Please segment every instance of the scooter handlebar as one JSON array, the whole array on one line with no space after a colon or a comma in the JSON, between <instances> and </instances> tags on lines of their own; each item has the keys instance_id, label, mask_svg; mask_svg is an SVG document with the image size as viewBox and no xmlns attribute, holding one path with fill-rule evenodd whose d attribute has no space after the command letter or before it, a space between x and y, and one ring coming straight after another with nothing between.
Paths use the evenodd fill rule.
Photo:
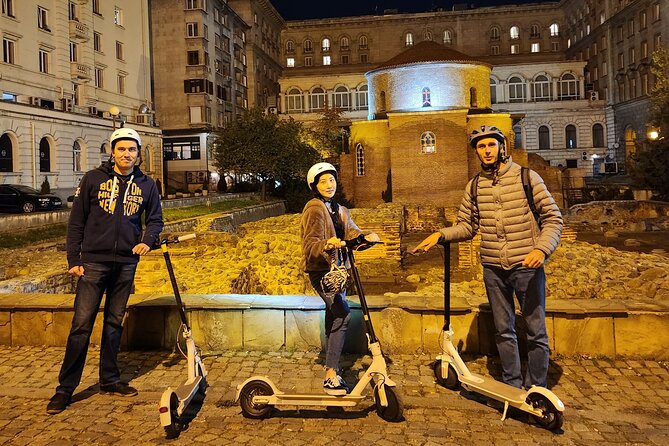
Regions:
<instances>
[{"instance_id":1,"label":"scooter handlebar","mask_svg":"<svg viewBox=\"0 0 669 446\"><path fill-rule=\"evenodd\" d=\"M379 241L370 241L366 240L364 235L361 235L353 239L344 241L345 246L357 251L362 251L370 248L378 244L382 244L385 242Z\"/></svg>"},{"instance_id":2,"label":"scooter handlebar","mask_svg":"<svg viewBox=\"0 0 669 446\"><path fill-rule=\"evenodd\" d=\"M178 237L177 240L178 243L182 242L196 238L196 234L194 233L190 233L192 234L189 234L181 236Z\"/></svg>"}]
</instances>

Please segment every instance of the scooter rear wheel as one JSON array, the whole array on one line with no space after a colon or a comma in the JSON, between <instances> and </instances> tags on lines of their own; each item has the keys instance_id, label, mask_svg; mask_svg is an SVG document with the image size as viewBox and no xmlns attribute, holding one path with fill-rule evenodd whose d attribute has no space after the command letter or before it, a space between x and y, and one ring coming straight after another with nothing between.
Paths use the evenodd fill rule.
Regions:
<instances>
[{"instance_id":1,"label":"scooter rear wheel","mask_svg":"<svg viewBox=\"0 0 669 446\"><path fill-rule=\"evenodd\" d=\"M374 387L374 396L378 415L384 420L390 422L394 422L401 421L403 417L403 402L393 387L384 386L386 397L388 403L387 407L382 406L381 403L378 387Z\"/></svg>"},{"instance_id":2,"label":"scooter rear wheel","mask_svg":"<svg viewBox=\"0 0 669 446\"><path fill-rule=\"evenodd\" d=\"M534 408L542 411L544 415L540 416L532 414L533 419L543 428L553 431L561 428L564 421L564 414L555 408L553 404L544 395L533 393L528 396L528 401Z\"/></svg>"},{"instance_id":3,"label":"scooter rear wheel","mask_svg":"<svg viewBox=\"0 0 669 446\"><path fill-rule=\"evenodd\" d=\"M179 416L177 410L179 403L176 393L172 393L170 396L170 405L169 409L170 413L170 425L164 427L166 435L166 439L173 439L178 437L182 429L182 426L179 421Z\"/></svg>"},{"instance_id":4,"label":"scooter rear wheel","mask_svg":"<svg viewBox=\"0 0 669 446\"><path fill-rule=\"evenodd\" d=\"M438 384L451 390L457 390L460 384L457 373L453 367L449 364L447 368L447 376L443 376L442 365L442 360L436 360L434 366L434 371L436 380Z\"/></svg>"},{"instance_id":5,"label":"scooter rear wheel","mask_svg":"<svg viewBox=\"0 0 669 446\"><path fill-rule=\"evenodd\" d=\"M265 404L254 404L252 400L254 396L268 396L273 395L273 391L270 385L263 381L259 380L255 380L246 384L242 389L240 393L240 405L244 416L248 418L257 419L261 419L267 417L273 406Z\"/></svg>"}]
</instances>

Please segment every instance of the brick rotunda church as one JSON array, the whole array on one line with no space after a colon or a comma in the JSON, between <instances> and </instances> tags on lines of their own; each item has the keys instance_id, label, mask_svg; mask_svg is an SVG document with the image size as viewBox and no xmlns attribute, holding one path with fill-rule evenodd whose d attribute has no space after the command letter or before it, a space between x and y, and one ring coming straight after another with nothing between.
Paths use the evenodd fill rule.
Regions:
<instances>
[{"instance_id":1,"label":"brick rotunda church","mask_svg":"<svg viewBox=\"0 0 669 446\"><path fill-rule=\"evenodd\" d=\"M492 113L489 83L491 70L490 65L432 41L423 41L365 74L369 87L369 115L367 121L352 122L349 152L341 156L341 182L346 196L357 206L368 207L391 201L406 204L421 204L451 207L459 205L467 181L479 171L480 165L475 152L468 146L468 136L472 129L482 125L495 125L506 134L509 141L513 142L512 121L509 113Z\"/></svg>"}]
</instances>

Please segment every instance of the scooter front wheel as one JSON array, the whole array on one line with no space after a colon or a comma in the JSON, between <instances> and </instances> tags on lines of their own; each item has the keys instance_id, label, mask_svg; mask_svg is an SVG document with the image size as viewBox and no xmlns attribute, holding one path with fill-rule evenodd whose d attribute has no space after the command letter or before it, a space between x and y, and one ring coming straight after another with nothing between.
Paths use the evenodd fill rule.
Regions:
<instances>
[{"instance_id":1,"label":"scooter front wheel","mask_svg":"<svg viewBox=\"0 0 669 446\"><path fill-rule=\"evenodd\" d=\"M447 373L444 377L442 366L442 360L437 360L434 365L434 371L436 380L438 384L451 390L456 390L459 388L460 382L458 378L457 373L453 367L449 363L447 367Z\"/></svg>"},{"instance_id":2,"label":"scooter front wheel","mask_svg":"<svg viewBox=\"0 0 669 446\"><path fill-rule=\"evenodd\" d=\"M382 406L378 387L374 387L374 397L378 415L384 420L390 422L394 422L401 421L403 413L403 402L393 387L384 386L385 393L388 404L386 407Z\"/></svg>"},{"instance_id":3,"label":"scooter front wheel","mask_svg":"<svg viewBox=\"0 0 669 446\"><path fill-rule=\"evenodd\" d=\"M263 381L259 380L255 380L245 384L240 393L240 405L244 416L248 418L257 419L265 418L273 408L273 406L265 404L253 404L253 396L268 396L273 395L273 391L270 385Z\"/></svg>"},{"instance_id":4,"label":"scooter front wheel","mask_svg":"<svg viewBox=\"0 0 669 446\"><path fill-rule=\"evenodd\" d=\"M170 416L170 424L164 427L166 435L166 439L173 439L177 438L180 434L182 427L181 423L179 423L179 416L177 410L179 403L176 393L172 393L170 396L170 404L169 408Z\"/></svg>"},{"instance_id":5,"label":"scooter front wheel","mask_svg":"<svg viewBox=\"0 0 669 446\"><path fill-rule=\"evenodd\" d=\"M534 408L542 411L543 415L540 416L532 414L533 419L543 428L553 431L561 428L564 421L564 414L555 408L553 404L544 395L533 393L528 396L528 401Z\"/></svg>"}]
</instances>

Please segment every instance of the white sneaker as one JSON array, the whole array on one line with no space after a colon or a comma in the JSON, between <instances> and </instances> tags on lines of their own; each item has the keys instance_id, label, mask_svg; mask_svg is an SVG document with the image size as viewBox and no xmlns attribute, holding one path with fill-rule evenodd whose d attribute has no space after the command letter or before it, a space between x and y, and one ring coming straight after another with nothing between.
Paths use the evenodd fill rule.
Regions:
<instances>
[{"instance_id":1,"label":"white sneaker","mask_svg":"<svg viewBox=\"0 0 669 446\"><path fill-rule=\"evenodd\" d=\"M324 390L328 395L337 396L342 396L348 394L348 389L345 381L338 374L337 376L326 379L323 386Z\"/></svg>"}]
</instances>

